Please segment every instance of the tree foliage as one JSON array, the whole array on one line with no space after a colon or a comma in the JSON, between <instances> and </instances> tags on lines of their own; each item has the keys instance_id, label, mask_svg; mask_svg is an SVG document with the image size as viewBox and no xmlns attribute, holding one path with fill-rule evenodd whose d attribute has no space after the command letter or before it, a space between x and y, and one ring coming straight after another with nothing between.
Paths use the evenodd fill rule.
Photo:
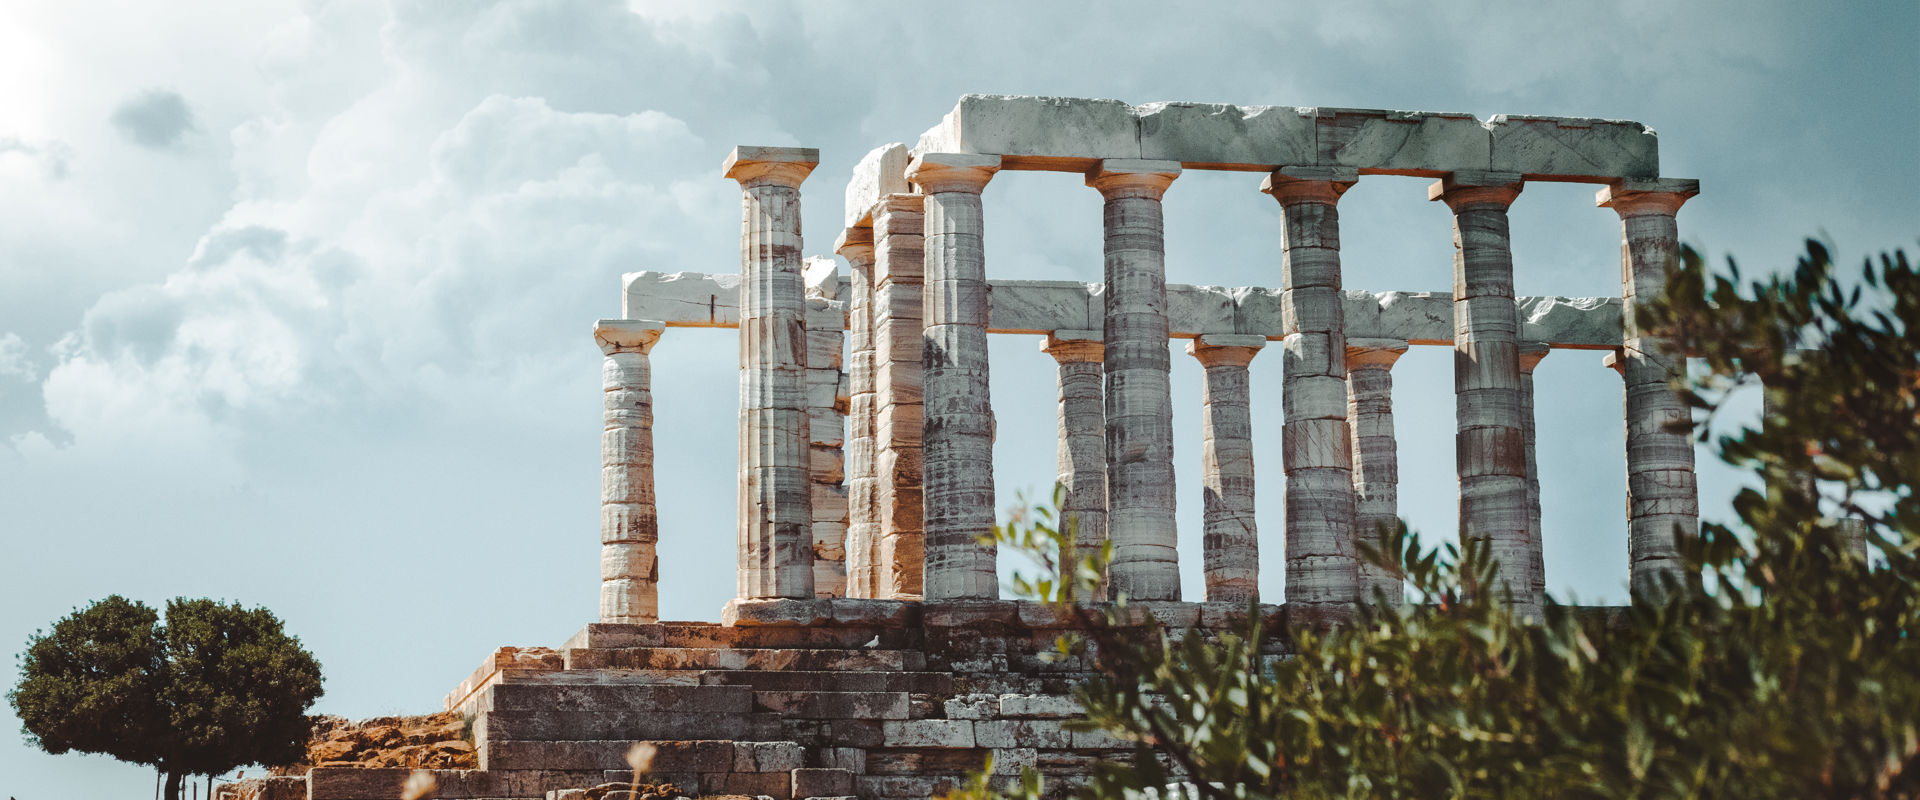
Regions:
<instances>
[{"instance_id":1,"label":"tree foliage","mask_svg":"<svg viewBox=\"0 0 1920 800\"><path fill-rule=\"evenodd\" d=\"M305 712L322 693L319 665L270 611L202 599L174 599L167 604L164 626L154 608L113 595L58 620L50 631L33 635L20 659L21 680L9 695L30 742L53 754L75 751L106 754L125 761L151 765L168 774L169 797L176 796L182 776L221 773L245 764L289 764L302 758L311 723Z\"/></svg>"},{"instance_id":2,"label":"tree foliage","mask_svg":"<svg viewBox=\"0 0 1920 800\"><path fill-rule=\"evenodd\" d=\"M1078 603L1096 588L1103 554L1079 554L1047 511L1022 514L995 532L1004 545L1040 559L1044 575L1017 580L1016 590L1077 616L1086 632L1061 642L1062 651L1092 647L1101 673L1075 692L1088 713L1078 725L1137 743L1133 759L1101 763L1083 797L1147 796L1183 782L1179 794L1204 797L1425 798L1920 797L1920 509L1912 484L1920 471L1920 277L1903 253L1868 262L1857 285L1837 281L1826 247L1809 241L1807 255L1790 274L1742 285L1735 266L1716 274L1690 249L1683 250L1664 297L1644 309L1658 332L1697 357L1705 372L1678 388L1711 420L1741 381L1761 380L1771 395L1763 428L1719 436L1699 434L1724 461L1752 472L1766 489L1745 489L1734 501L1738 525L1707 523L1696 537L1675 532L1688 575L1624 609L1574 608L1549 602L1538 616L1522 616L1492 585L1493 565L1484 549L1426 548L1407 529L1380 531L1367 556L1399 572L1415 599L1364 605L1343 625L1290 624L1270 632L1255 612L1241 630L1210 636L1191 630L1141 638L1132 608ZM1043 783L1031 775L1001 791L1037 796ZM961 796L995 794L983 776ZM1855 542L1863 530L1875 556L1868 560Z\"/></svg>"}]
</instances>

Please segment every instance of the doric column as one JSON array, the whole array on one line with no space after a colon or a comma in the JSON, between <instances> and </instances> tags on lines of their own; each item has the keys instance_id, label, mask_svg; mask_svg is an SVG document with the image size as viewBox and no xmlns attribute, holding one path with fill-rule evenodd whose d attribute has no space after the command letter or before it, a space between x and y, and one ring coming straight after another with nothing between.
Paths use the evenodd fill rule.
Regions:
<instances>
[{"instance_id":1,"label":"doric column","mask_svg":"<svg viewBox=\"0 0 1920 800\"><path fill-rule=\"evenodd\" d=\"M665 328L661 322L635 320L599 320L595 327L595 338L604 355L603 368L604 405L601 584L599 620L606 623L651 623L658 620L657 510L655 496L649 353Z\"/></svg>"},{"instance_id":2,"label":"doric column","mask_svg":"<svg viewBox=\"0 0 1920 800\"><path fill-rule=\"evenodd\" d=\"M1522 342L1518 350L1518 367L1520 375L1520 421L1523 427L1525 472L1527 491L1528 546L1530 557L1533 593L1536 598L1544 598L1545 592L1542 527L1542 508L1537 456L1537 427L1533 375L1535 367L1551 352L1551 346L1544 342Z\"/></svg>"},{"instance_id":3,"label":"doric column","mask_svg":"<svg viewBox=\"0 0 1920 800\"><path fill-rule=\"evenodd\" d=\"M874 359L872 299L872 271L875 252L872 227L847 228L836 243L836 251L848 261L850 268L848 319L849 429L845 468L849 502L849 522L846 543L847 597L875 598L879 530L876 467Z\"/></svg>"},{"instance_id":4,"label":"doric column","mask_svg":"<svg viewBox=\"0 0 1920 800\"><path fill-rule=\"evenodd\" d=\"M927 601L997 598L996 548L980 541L994 525L994 488L992 470L993 415L989 396L987 340L988 298L984 258L981 192L999 167L998 156L929 153L913 158L907 176L925 192L925 328L922 360L925 413L923 477L925 538L924 594Z\"/></svg>"},{"instance_id":5,"label":"doric column","mask_svg":"<svg viewBox=\"0 0 1920 800\"><path fill-rule=\"evenodd\" d=\"M1100 161L1086 176L1087 185L1100 191L1104 199L1104 364L1107 450L1109 535L1114 547L1110 572L1111 592L1139 600L1180 600L1175 513L1176 502L1170 376L1171 365L1166 310L1164 229L1161 196L1181 171L1178 162L1122 159Z\"/></svg>"},{"instance_id":6,"label":"doric column","mask_svg":"<svg viewBox=\"0 0 1920 800\"><path fill-rule=\"evenodd\" d=\"M1347 416L1346 351L1339 243L1338 199L1357 179L1356 169L1333 167L1284 167L1269 174L1261 190L1274 196L1282 209L1283 410L1282 451L1285 482L1286 602L1312 605L1351 604L1360 596L1354 545L1355 500Z\"/></svg>"},{"instance_id":7,"label":"doric column","mask_svg":"<svg viewBox=\"0 0 1920 800\"><path fill-rule=\"evenodd\" d=\"M1060 519L1075 535L1075 544L1083 553L1099 549L1107 540L1107 476L1105 412L1103 402L1103 334L1098 331L1052 331L1040 347L1056 360L1059 392L1057 454L1058 480L1063 496Z\"/></svg>"},{"instance_id":8,"label":"doric column","mask_svg":"<svg viewBox=\"0 0 1920 800\"><path fill-rule=\"evenodd\" d=\"M843 288L837 278L837 263L824 258L814 263L833 268L833 272L813 275L821 282L809 285L808 315L806 320L810 497L812 519L810 541L815 597L846 597L846 539L851 522L848 489L845 483L845 441L849 403L844 365L846 303L839 298Z\"/></svg>"},{"instance_id":9,"label":"doric column","mask_svg":"<svg viewBox=\"0 0 1920 800\"><path fill-rule=\"evenodd\" d=\"M1244 603L1259 596L1259 553L1255 515L1255 481L1251 434L1249 364L1266 344L1264 336L1212 334L1189 341L1186 351L1201 362L1206 376L1203 391L1203 566L1206 600Z\"/></svg>"},{"instance_id":10,"label":"doric column","mask_svg":"<svg viewBox=\"0 0 1920 800\"><path fill-rule=\"evenodd\" d=\"M922 400L924 196L894 193L881 200L874 212L875 259L873 268L874 430L876 451L874 499L878 524L872 597L919 599L923 592Z\"/></svg>"},{"instance_id":11,"label":"doric column","mask_svg":"<svg viewBox=\"0 0 1920 800\"><path fill-rule=\"evenodd\" d=\"M739 544L738 594L741 599L810 598L814 596L805 319L807 312L801 254L800 184L818 163L818 150L805 148L738 147L725 161L725 176L739 181L743 194L742 269L740 304L741 382Z\"/></svg>"},{"instance_id":12,"label":"doric column","mask_svg":"<svg viewBox=\"0 0 1920 800\"><path fill-rule=\"evenodd\" d=\"M1431 185L1429 199L1444 201L1454 213L1454 276L1456 464L1460 487L1459 519L1462 541L1483 541L1499 565L1496 578L1523 612L1537 608L1528 545L1527 489L1523 431L1520 421L1520 380L1518 362L1518 316L1515 300L1507 209L1522 189L1521 177L1515 173L1455 172Z\"/></svg>"},{"instance_id":13,"label":"doric column","mask_svg":"<svg viewBox=\"0 0 1920 800\"><path fill-rule=\"evenodd\" d=\"M1394 431L1391 367L1409 349L1407 341L1394 339L1351 339L1346 342L1346 367L1348 375L1347 409L1353 465L1353 482L1356 500L1355 533L1357 541L1377 542L1381 528L1397 529L1397 442ZM1357 566L1361 600L1371 602L1378 593L1394 604L1403 600L1403 583L1386 569L1361 558Z\"/></svg>"},{"instance_id":14,"label":"doric column","mask_svg":"<svg viewBox=\"0 0 1920 800\"><path fill-rule=\"evenodd\" d=\"M1625 180L1600 189L1596 204L1614 209L1622 218L1623 347L1619 358L1624 381L1629 533L1630 585L1636 596L1656 593L1664 575L1678 577L1680 562L1675 546L1675 534L1698 535L1698 495L1688 406L1670 387L1670 381L1683 375L1686 360L1666 343L1642 330L1637 305L1663 292L1666 271L1677 257L1678 237L1675 215L1682 204L1698 192L1698 181L1665 179Z\"/></svg>"}]
</instances>

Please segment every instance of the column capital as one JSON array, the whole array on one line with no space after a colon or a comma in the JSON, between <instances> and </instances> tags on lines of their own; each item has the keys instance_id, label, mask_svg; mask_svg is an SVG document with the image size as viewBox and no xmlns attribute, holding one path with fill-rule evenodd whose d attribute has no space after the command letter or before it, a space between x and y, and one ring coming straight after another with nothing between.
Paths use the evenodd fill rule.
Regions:
<instances>
[{"instance_id":1,"label":"column capital","mask_svg":"<svg viewBox=\"0 0 1920 800\"><path fill-rule=\"evenodd\" d=\"M1520 372L1524 375L1531 374L1540 361L1550 354L1552 349L1550 344L1546 342L1528 341L1519 342L1518 353L1518 365Z\"/></svg>"},{"instance_id":2,"label":"column capital","mask_svg":"<svg viewBox=\"0 0 1920 800\"><path fill-rule=\"evenodd\" d=\"M1345 352L1347 369L1349 373L1362 369L1390 370L1400 357L1406 353L1410 345L1406 340L1392 339L1355 338L1346 340Z\"/></svg>"},{"instance_id":3,"label":"column capital","mask_svg":"<svg viewBox=\"0 0 1920 800\"><path fill-rule=\"evenodd\" d=\"M1290 166L1275 169L1262 181L1260 191L1271 195L1284 206L1303 203L1337 204L1339 199L1358 179L1357 168L1341 167Z\"/></svg>"},{"instance_id":4,"label":"column capital","mask_svg":"<svg viewBox=\"0 0 1920 800\"><path fill-rule=\"evenodd\" d=\"M1656 179L1621 179L1601 188L1596 195L1596 206L1612 208L1622 217L1656 214L1671 216L1676 214L1681 205L1699 192L1699 181L1691 179Z\"/></svg>"},{"instance_id":5,"label":"column capital","mask_svg":"<svg viewBox=\"0 0 1920 800\"><path fill-rule=\"evenodd\" d=\"M1624 364L1625 358L1622 350L1616 349L1607 352L1604 354L1601 362L1604 367L1612 370L1624 377Z\"/></svg>"},{"instance_id":6,"label":"column capital","mask_svg":"<svg viewBox=\"0 0 1920 800\"><path fill-rule=\"evenodd\" d=\"M1057 330L1049 333L1041 343L1040 350L1052 356L1060 363L1099 363L1104 361L1104 347L1103 332L1084 330Z\"/></svg>"},{"instance_id":7,"label":"column capital","mask_svg":"<svg viewBox=\"0 0 1920 800\"><path fill-rule=\"evenodd\" d=\"M723 175L739 182L743 189L770 185L797 189L819 163L819 152L817 148L736 146L723 163Z\"/></svg>"},{"instance_id":8,"label":"column capital","mask_svg":"<svg viewBox=\"0 0 1920 800\"><path fill-rule=\"evenodd\" d=\"M836 241L834 246L835 252L843 256L856 269L862 266L871 266L875 258L873 227L863 226L845 228Z\"/></svg>"},{"instance_id":9,"label":"column capital","mask_svg":"<svg viewBox=\"0 0 1920 800\"><path fill-rule=\"evenodd\" d=\"M1431 184L1429 190L1429 200L1444 201L1456 214L1472 206L1495 206L1504 211L1517 197L1525 185L1519 173L1472 170L1452 172Z\"/></svg>"},{"instance_id":10,"label":"column capital","mask_svg":"<svg viewBox=\"0 0 1920 800\"><path fill-rule=\"evenodd\" d=\"M928 194L950 192L980 193L988 182L1001 167L1000 156L988 155L944 153L925 153L913 157L906 170L906 177Z\"/></svg>"},{"instance_id":11,"label":"column capital","mask_svg":"<svg viewBox=\"0 0 1920 800\"><path fill-rule=\"evenodd\" d=\"M618 352L638 351L646 355L657 342L665 327L664 322L649 320L629 320L601 319L596 322L594 330L595 339L605 355L612 355Z\"/></svg>"},{"instance_id":12,"label":"column capital","mask_svg":"<svg viewBox=\"0 0 1920 800\"><path fill-rule=\"evenodd\" d=\"M1267 343L1266 337L1257 335L1207 334L1188 341L1186 352L1200 361L1203 367L1228 366L1246 367Z\"/></svg>"},{"instance_id":13,"label":"column capital","mask_svg":"<svg viewBox=\"0 0 1920 800\"><path fill-rule=\"evenodd\" d=\"M1099 191L1105 199L1136 198L1159 200L1170 185L1182 172L1178 161L1134 159L1105 159L1098 162L1085 173L1085 185Z\"/></svg>"}]
</instances>

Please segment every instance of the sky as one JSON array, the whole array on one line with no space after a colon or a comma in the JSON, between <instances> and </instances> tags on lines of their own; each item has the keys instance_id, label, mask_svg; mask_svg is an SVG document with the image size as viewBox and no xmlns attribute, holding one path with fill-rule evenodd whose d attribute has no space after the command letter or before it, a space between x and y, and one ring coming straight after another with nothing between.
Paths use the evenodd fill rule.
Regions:
<instances>
[{"instance_id":1,"label":"sky","mask_svg":"<svg viewBox=\"0 0 1920 800\"><path fill-rule=\"evenodd\" d=\"M35 630L109 593L161 606L172 596L208 596L272 608L324 665L327 692L315 711L352 717L438 711L441 697L498 645L556 645L597 615L600 385L592 321L620 315L620 274L636 270L737 272L740 198L719 167L735 144L819 147L822 163L802 189L807 253L827 254L840 226L845 177L869 148L919 136L968 92L1471 112L1636 119L1660 131L1663 174L1703 183L1679 217L1682 238L1753 273L1789 266L1806 235L1829 236L1846 264L1920 238L1920 7L1910 2L1275 2L1214 5L983 3L247 0L169 3L15 0L0 7L0 650L17 654ZM735 345L732 331L670 329L653 352L664 618L714 620L733 590ZM1621 603L1626 575L1620 380L1592 352L1560 351L1536 371L1548 586L1562 600ZM1170 282L1277 286L1280 212L1251 174L1189 171L1165 196ZM1099 280L1101 198L1072 174L1008 173L984 192L990 278ZM1448 291L1451 218L1418 178L1365 177L1340 202L1347 288ZM1510 211L1519 293L1618 297L1619 222L1586 185L1530 184ZM1445 540L1455 527L1449 351L1416 347L1395 369L1403 511L1417 530ZM992 347L1000 504L1046 492L1053 475L1054 383L1036 336L997 336ZM10 708L0 710L0 792L18 798L140 795L153 775L99 756L48 756L24 743ZM1282 595L1277 359L1252 362L1266 595ZM1190 598L1199 589L1199 365L1174 356L1181 559ZM1723 519L1740 478L1701 459L1705 513Z\"/></svg>"}]
</instances>

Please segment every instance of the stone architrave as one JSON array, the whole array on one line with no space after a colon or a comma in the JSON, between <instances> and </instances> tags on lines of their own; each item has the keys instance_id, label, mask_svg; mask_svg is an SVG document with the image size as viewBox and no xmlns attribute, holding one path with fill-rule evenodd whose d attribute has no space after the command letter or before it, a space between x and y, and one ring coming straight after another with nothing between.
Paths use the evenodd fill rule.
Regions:
<instances>
[{"instance_id":1,"label":"stone architrave","mask_svg":"<svg viewBox=\"0 0 1920 800\"><path fill-rule=\"evenodd\" d=\"M845 466L849 519L845 548L848 598L874 598L876 585L879 530L876 467L874 359L872 302L873 296L872 276L875 250L872 227L862 226L845 229L835 248L849 263L848 322L849 429Z\"/></svg>"},{"instance_id":2,"label":"stone architrave","mask_svg":"<svg viewBox=\"0 0 1920 800\"><path fill-rule=\"evenodd\" d=\"M1454 275L1456 463L1460 487L1460 530L1463 541L1483 541L1498 564L1496 579L1523 612L1537 609L1528 534L1525 434L1520 421L1519 322L1513 287L1513 268L1507 210L1523 188L1519 173L1453 172L1432 185L1428 198L1445 202L1454 214Z\"/></svg>"},{"instance_id":3,"label":"stone architrave","mask_svg":"<svg viewBox=\"0 0 1920 800\"><path fill-rule=\"evenodd\" d=\"M1108 533L1114 547L1109 575L1111 593L1139 600L1180 600L1180 591L1175 514L1176 501L1165 267L1164 226L1161 196L1181 171L1178 162L1114 159L1102 161L1086 175L1086 184L1103 194L1105 284L1103 321L1108 490Z\"/></svg>"},{"instance_id":4,"label":"stone architrave","mask_svg":"<svg viewBox=\"0 0 1920 800\"><path fill-rule=\"evenodd\" d=\"M594 328L595 339L604 355L603 372L604 403L600 618L601 623L652 623L658 620L658 563L656 553L658 526L654 478L649 353L665 328L662 322L636 320L599 320Z\"/></svg>"},{"instance_id":5,"label":"stone architrave","mask_svg":"<svg viewBox=\"0 0 1920 800\"><path fill-rule=\"evenodd\" d=\"M805 319L807 311L801 253L800 185L818 163L818 150L809 148L739 147L725 161L725 176L740 182L743 198L742 265L740 291L741 397L738 596L742 599L808 599L814 596Z\"/></svg>"},{"instance_id":6,"label":"stone architrave","mask_svg":"<svg viewBox=\"0 0 1920 800\"><path fill-rule=\"evenodd\" d=\"M916 600L923 595L924 509L922 490L923 422L922 360L924 323L923 282L924 236L924 196L912 194L891 194L880 200L873 212L875 247L872 288L875 472L874 498L878 528L875 555L873 597Z\"/></svg>"},{"instance_id":7,"label":"stone architrave","mask_svg":"<svg viewBox=\"0 0 1920 800\"><path fill-rule=\"evenodd\" d=\"M1525 467L1527 488L1528 546L1530 556L1533 593L1536 598L1545 598L1545 589L1542 504L1537 455L1537 425L1534 386L1534 371L1541 360L1551 353L1551 346L1543 342L1522 342L1518 351L1518 366L1520 374L1520 420L1524 429Z\"/></svg>"},{"instance_id":8,"label":"stone architrave","mask_svg":"<svg viewBox=\"0 0 1920 800\"><path fill-rule=\"evenodd\" d=\"M1255 480L1251 428L1249 364L1267 343L1261 336L1208 334L1189 341L1186 350L1202 364L1205 374L1203 393L1203 568L1206 601L1245 603L1259 596L1259 552L1255 514Z\"/></svg>"},{"instance_id":9,"label":"stone architrave","mask_svg":"<svg viewBox=\"0 0 1920 800\"><path fill-rule=\"evenodd\" d=\"M1405 340L1379 339L1348 339L1346 345L1346 368L1348 372L1348 413L1356 503L1355 528L1357 542L1378 542L1381 528L1397 529L1397 442L1394 429L1391 368L1410 346ZM1402 601L1405 594L1401 580L1384 568L1361 557L1357 566L1361 600L1372 602L1377 595L1394 604Z\"/></svg>"},{"instance_id":10,"label":"stone architrave","mask_svg":"<svg viewBox=\"0 0 1920 800\"><path fill-rule=\"evenodd\" d=\"M1699 192L1697 180L1626 179L1600 189L1596 205L1615 209L1622 221L1623 340L1619 363L1625 386L1626 465L1628 493L1630 588L1636 596L1657 596L1665 580L1678 577L1682 565L1675 545L1676 532L1689 536L1698 534L1698 495L1692 442L1687 430L1692 416L1684 402L1670 387L1670 381L1684 373L1685 359L1665 341L1647 334L1641 325L1636 304L1658 295L1664 289L1665 271L1677 256L1678 236L1675 217L1682 203Z\"/></svg>"},{"instance_id":11,"label":"stone architrave","mask_svg":"<svg viewBox=\"0 0 1920 800\"><path fill-rule=\"evenodd\" d=\"M997 599L996 547L979 541L994 525L994 494L992 469L993 413L989 394L987 341L988 297L984 255L981 193L1000 165L996 156L926 153L913 158L906 174L925 194L925 219L923 391L924 395L923 479L925 539L923 590L927 601Z\"/></svg>"},{"instance_id":12,"label":"stone architrave","mask_svg":"<svg viewBox=\"0 0 1920 800\"><path fill-rule=\"evenodd\" d=\"M1097 550L1108 540L1106 431L1102 384L1104 348L1102 335L1099 331L1061 330L1050 333L1040 347L1057 362L1059 405L1057 451L1058 483L1063 495L1060 517L1082 554Z\"/></svg>"},{"instance_id":13,"label":"stone architrave","mask_svg":"<svg viewBox=\"0 0 1920 800\"><path fill-rule=\"evenodd\" d=\"M1341 167L1286 167L1272 171L1260 187L1280 203L1283 217L1281 296L1283 344L1282 453L1285 481L1286 602L1315 606L1352 604L1360 597L1355 544L1355 501L1347 410L1346 346L1337 201L1358 178L1356 169Z\"/></svg>"}]
</instances>

